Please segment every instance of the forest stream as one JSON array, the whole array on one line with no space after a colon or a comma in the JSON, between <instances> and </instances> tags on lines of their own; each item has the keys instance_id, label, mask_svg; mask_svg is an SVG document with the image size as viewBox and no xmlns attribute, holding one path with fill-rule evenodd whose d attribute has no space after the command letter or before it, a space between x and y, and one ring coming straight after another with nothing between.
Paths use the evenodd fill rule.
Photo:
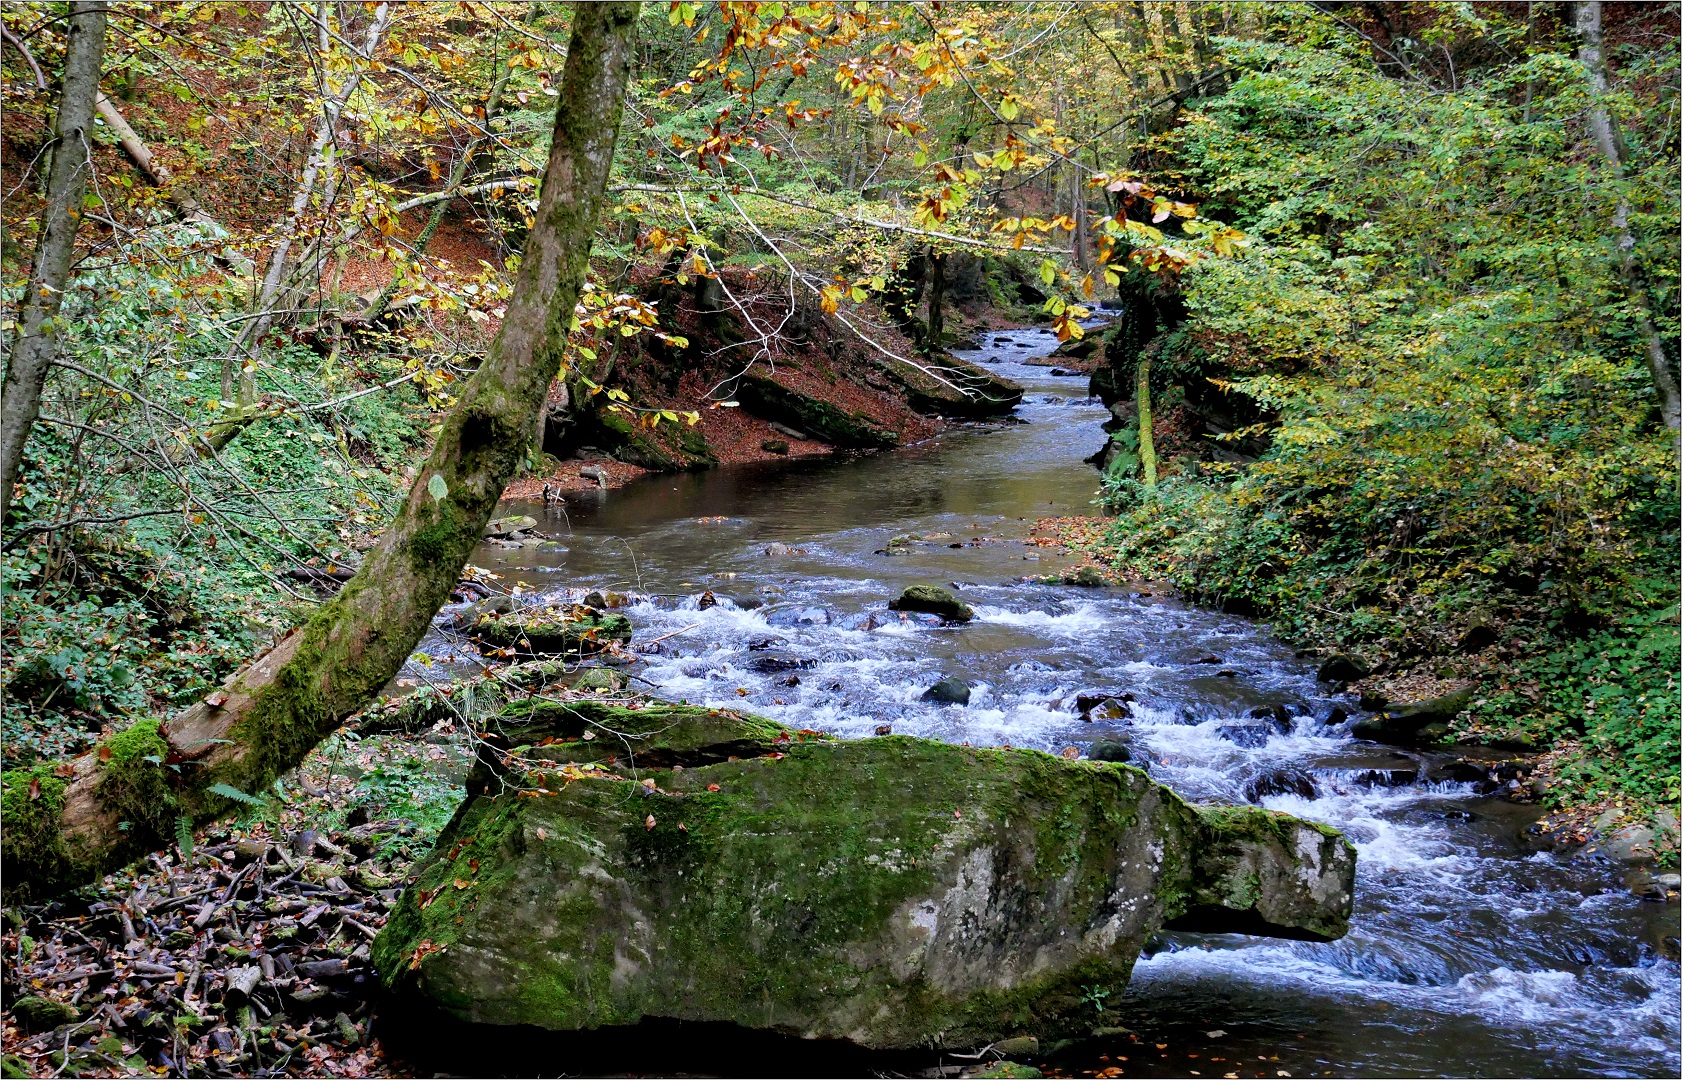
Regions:
<instances>
[{"instance_id":1,"label":"forest stream","mask_svg":"<svg viewBox=\"0 0 1682 1080\"><path fill-rule=\"evenodd\" d=\"M1312 664L1253 621L1184 604L1155 590L1036 584L1068 560L1025 542L1037 517L1091 513L1095 473L1080 460L1101 444L1105 409L1085 396L1086 382L1022 363L1056 346L1045 330L995 331L970 358L1025 386L1017 423L969 426L895 453L649 477L624 489L572 498L564 510L511 502L503 512L534 515L568 550L481 549L472 562L540 592L627 591L638 643L661 639L632 670L655 695L716 706L742 706L795 727L868 738L880 728L955 742L1061 751L1127 732L1135 759L1190 800L1260 804L1338 826L1359 846L1358 890L1350 935L1331 944L1167 932L1139 963L1125 997L1099 1004L1135 1037L1074 1047L1050 1063L1086 1073L1124 1062L1126 1075L1220 1075L1241 1061L1289 1075L1673 1075L1678 1071L1678 968L1659 945L1674 910L1632 896L1619 869L1591 854L1556 854L1527 831L1541 813L1436 777L1446 755L1396 750L1349 738L1333 710L1356 714L1358 703L1315 682ZM949 628L902 618L883 607L904 585L953 583L978 613L972 625ZM1133 694L1132 719L1082 721L1073 703L1079 691ZM974 684L968 706L923 702L922 693L944 674ZM1251 711L1279 705L1290 718L1287 732L1257 737ZM906 555L879 554L894 536L929 538L899 545ZM451 646L434 636L422 648L442 658Z\"/></svg>"}]
</instances>

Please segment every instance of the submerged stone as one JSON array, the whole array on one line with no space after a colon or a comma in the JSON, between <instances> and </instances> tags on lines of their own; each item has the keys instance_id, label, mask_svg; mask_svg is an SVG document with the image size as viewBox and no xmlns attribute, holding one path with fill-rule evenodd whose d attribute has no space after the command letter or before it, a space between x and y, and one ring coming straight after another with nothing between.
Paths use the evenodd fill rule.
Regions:
<instances>
[{"instance_id":1,"label":"submerged stone","mask_svg":"<svg viewBox=\"0 0 1682 1080\"><path fill-rule=\"evenodd\" d=\"M1095 1022L1089 995L1095 985L1120 995L1141 947L1164 926L1330 940L1345 933L1352 900L1354 850L1336 830L1254 808L1196 809L1130 765L1062 760L1036 751L963 747L893 735L845 743L719 710L656 703L556 702L528 699L502 708L460 809L375 943L374 960L386 985L469 1021L566 1031L635 1023L648 1016L724 1023L877 1047L972 1047L1006 1038L1084 1034Z\"/></svg>"}]
</instances>

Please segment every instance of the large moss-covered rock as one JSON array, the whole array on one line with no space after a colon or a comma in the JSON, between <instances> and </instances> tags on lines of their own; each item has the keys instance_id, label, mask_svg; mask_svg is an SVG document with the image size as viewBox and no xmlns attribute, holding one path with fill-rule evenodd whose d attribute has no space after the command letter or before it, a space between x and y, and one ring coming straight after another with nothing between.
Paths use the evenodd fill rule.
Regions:
<instances>
[{"instance_id":1,"label":"large moss-covered rock","mask_svg":"<svg viewBox=\"0 0 1682 1080\"><path fill-rule=\"evenodd\" d=\"M972 748L894 736L845 743L728 713L658 702L511 703L496 722L469 796L375 943L375 961L386 984L469 1021L573 1030L634 1023L647 1016L723 1022L879 1047L973 1046L1010 1036L1082 1033L1105 1020L1092 1010L1093 989L1121 992L1141 946L1165 924L1328 939L1343 933L1351 902L1353 852L1336 831L1258 809L1200 812L1129 765L1064 760L1032 751Z\"/></svg>"},{"instance_id":2,"label":"large moss-covered rock","mask_svg":"<svg viewBox=\"0 0 1682 1080\"><path fill-rule=\"evenodd\" d=\"M599 410L596 419L599 429L598 440L618 460L657 472L701 471L717 465L718 458L700 428L680 422L667 422L648 427L622 414L604 408Z\"/></svg>"},{"instance_id":3,"label":"large moss-covered rock","mask_svg":"<svg viewBox=\"0 0 1682 1080\"><path fill-rule=\"evenodd\" d=\"M1407 705L1393 705L1376 714L1353 725L1351 732L1355 737L1397 745L1428 745L1447 740L1449 725L1471 703L1475 687L1466 687L1442 696Z\"/></svg>"},{"instance_id":4,"label":"large moss-covered rock","mask_svg":"<svg viewBox=\"0 0 1682 1080\"><path fill-rule=\"evenodd\" d=\"M898 446L900 439L899 434L861 412L849 412L831 403L809 395L797 388L767 375L751 372L741 377L735 394L747 411L766 419L780 423L839 448L860 449L883 449Z\"/></svg>"},{"instance_id":5,"label":"large moss-covered rock","mask_svg":"<svg viewBox=\"0 0 1682 1080\"><path fill-rule=\"evenodd\" d=\"M912 367L896 361L882 361L877 364L880 371L899 387L910 407L920 413L958 419L981 419L1006 415L1020 404L1023 392L1019 385L979 365L949 354L927 361L920 367Z\"/></svg>"},{"instance_id":6,"label":"large moss-covered rock","mask_svg":"<svg viewBox=\"0 0 1682 1080\"><path fill-rule=\"evenodd\" d=\"M890 610L933 614L952 622L966 622L973 618L974 612L972 608L960 600L951 590L936 585L914 585L908 587L888 605Z\"/></svg>"},{"instance_id":7,"label":"large moss-covered rock","mask_svg":"<svg viewBox=\"0 0 1682 1080\"><path fill-rule=\"evenodd\" d=\"M482 652L505 650L515 654L576 657L601 652L615 643L629 642L633 628L626 616L580 607L562 608L516 613L483 619L468 631Z\"/></svg>"}]
</instances>

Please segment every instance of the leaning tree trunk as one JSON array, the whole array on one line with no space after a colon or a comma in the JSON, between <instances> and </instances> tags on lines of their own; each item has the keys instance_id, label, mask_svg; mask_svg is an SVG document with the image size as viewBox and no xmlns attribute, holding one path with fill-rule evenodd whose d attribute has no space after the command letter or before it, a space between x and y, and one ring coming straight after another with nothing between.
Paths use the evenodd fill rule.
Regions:
<instances>
[{"instance_id":1,"label":"leaning tree trunk","mask_svg":"<svg viewBox=\"0 0 1682 1080\"><path fill-rule=\"evenodd\" d=\"M610 168L632 52L636 2L577 5L538 211L506 317L486 360L464 388L397 518L336 597L218 692L166 721L137 724L76 761L6 773L4 800L7 899L43 895L84 883L170 841L181 818L200 823L234 806L225 793L257 792L301 761L316 744L375 697L407 660L459 576L506 484L524 458L536 415L561 365Z\"/></svg>"},{"instance_id":2,"label":"leaning tree trunk","mask_svg":"<svg viewBox=\"0 0 1682 1080\"><path fill-rule=\"evenodd\" d=\"M1147 489L1153 490L1157 482L1157 462L1154 445L1150 382L1151 361L1148 355L1141 351L1136 368L1136 404L1138 420L1138 448L1144 484Z\"/></svg>"},{"instance_id":3,"label":"leaning tree trunk","mask_svg":"<svg viewBox=\"0 0 1682 1080\"><path fill-rule=\"evenodd\" d=\"M75 237L81 217L89 169L91 145L88 131L98 91L106 22L106 5L89 0L74 0L69 7L65 63L41 230L33 260L31 276L17 317L18 329L0 396L0 522L6 517L20 469L23 448L38 414L42 389L57 348L57 317L71 266Z\"/></svg>"},{"instance_id":4,"label":"leaning tree trunk","mask_svg":"<svg viewBox=\"0 0 1682 1080\"><path fill-rule=\"evenodd\" d=\"M1654 323L1647 275L1635 251L1635 241L1629 225L1629 198L1620 190L1614 209L1613 222L1620 274L1626 291L1637 305L1637 325L1645 340L1647 365L1659 399L1663 419L1672 436L1675 456L1682 467L1682 389L1667 349L1665 339ZM1601 26L1601 2L1590 0L1576 5L1576 29L1583 42L1578 56L1588 75L1592 93L1588 120L1598 147L1608 163L1615 183L1621 186L1624 176L1622 141L1605 101L1609 85L1605 65Z\"/></svg>"}]
</instances>

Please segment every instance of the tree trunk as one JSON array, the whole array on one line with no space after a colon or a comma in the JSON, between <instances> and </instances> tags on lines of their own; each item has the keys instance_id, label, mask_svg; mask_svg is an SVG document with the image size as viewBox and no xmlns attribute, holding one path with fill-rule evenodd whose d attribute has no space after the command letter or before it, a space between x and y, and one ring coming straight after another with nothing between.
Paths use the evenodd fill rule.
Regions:
<instances>
[{"instance_id":1,"label":"tree trunk","mask_svg":"<svg viewBox=\"0 0 1682 1080\"><path fill-rule=\"evenodd\" d=\"M39 412L41 392L57 348L57 317L69 274L91 163L88 131L98 90L106 23L106 5L88 0L74 0L69 7L65 62L41 230L33 258L30 279L18 313L18 329L0 395L0 522L6 517L20 469L23 449Z\"/></svg>"},{"instance_id":2,"label":"tree trunk","mask_svg":"<svg viewBox=\"0 0 1682 1080\"><path fill-rule=\"evenodd\" d=\"M1137 364L1136 385L1136 403L1138 418L1138 449L1144 485L1149 490L1154 490L1157 480L1157 464L1153 438L1150 381L1151 359L1141 351Z\"/></svg>"},{"instance_id":3,"label":"tree trunk","mask_svg":"<svg viewBox=\"0 0 1682 1080\"><path fill-rule=\"evenodd\" d=\"M1654 324L1647 275L1635 251L1635 241L1629 227L1629 203L1622 189L1624 151L1620 135L1604 102L1608 89L1601 30L1601 3L1597 0L1577 4L1576 29L1582 41L1579 57L1589 77L1592 92L1589 125L1619 189L1613 219L1620 273L1627 292L1637 305L1637 326L1645 340L1647 365L1659 398L1662 417L1672 435L1674 455L1682 467L1682 390L1662 335Z\"/></svg>"},{"instance_id":4,"label":"tree trunk","mask_svg":"<svg viewBox=\"0 0 1682 1080\"><path fill-rule=\"evenodd\" d=\"M926 351L931 355L939 355L942 350L944 306L946 254L935 252L931 247L927 261L929 272L929 288Z\"/></svg>"},{"instance_id":5,"label":"tree trunk","mask_svg":"<svg viewBox=\"0 0 1682 1080\"><path fill-rule=\"evenodd\" d=\"M564 355L611 164L633 48L636 2L578 4L559 97L554 135L536 217L504 323L483 364L464 388L399 514L351 580L309 620L212 695L166 722L140 722L73 763L7 772L4 781L8 899L45 895L84 883L172 840L179 816L201 823L234 807L225 792L258 792L296 765L323 738L374 699L412 653L482 535L501 493L526 455L534 421Z\"/></svg>"},{"instance_id":6,"label":"tree trunk","mask_svg":"<svg viewBox=\"0 0 1682 1080\"><path fill-rule=\"evenodd\" d=\"M167 166L155 156L145 142L111 101L101 92L96 98L95 109L117 137L121 147L152 186L165 190L166 196L185 221L220 225L190 193L172 189L173 175Z\"/></svg>"}]
</instances>

